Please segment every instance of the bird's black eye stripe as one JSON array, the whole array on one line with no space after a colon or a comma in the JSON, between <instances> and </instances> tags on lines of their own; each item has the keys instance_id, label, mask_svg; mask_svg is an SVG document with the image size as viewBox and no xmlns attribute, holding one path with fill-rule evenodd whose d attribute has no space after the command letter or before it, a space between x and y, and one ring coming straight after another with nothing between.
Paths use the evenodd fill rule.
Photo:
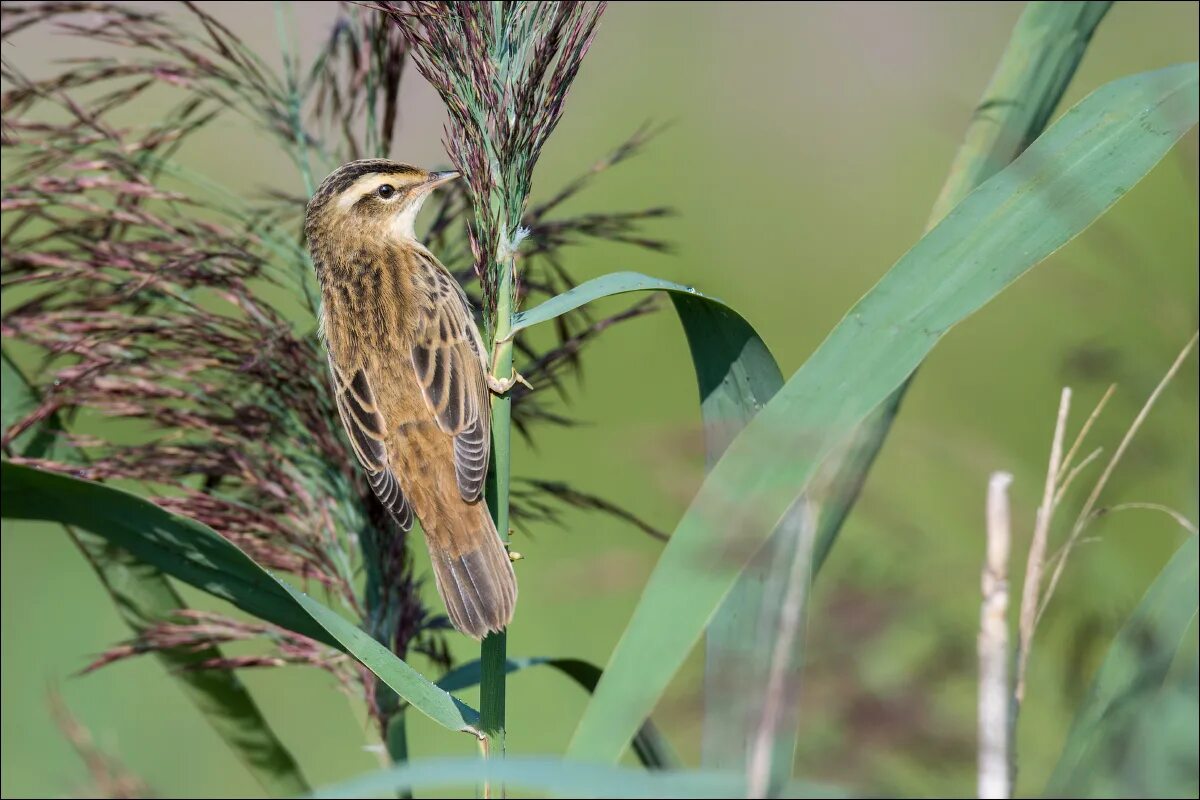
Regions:
<instances>
[{"instance_id":1,"label":"bird's black eye stripe","mask_svg":"<svg viewBox=\"0 0 1200 800\"><path fill-rule=\"evenodd\" d=\"M379 197L386 200L392 197L396 193L395 187L389 184L384 184L378 187L377 192Z\"/></svg>"}]
</instances>

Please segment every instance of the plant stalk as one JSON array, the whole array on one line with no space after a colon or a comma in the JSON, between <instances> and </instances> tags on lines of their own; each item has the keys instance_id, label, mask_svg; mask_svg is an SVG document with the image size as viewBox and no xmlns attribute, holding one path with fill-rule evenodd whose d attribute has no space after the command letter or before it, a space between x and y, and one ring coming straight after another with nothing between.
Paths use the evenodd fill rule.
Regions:
<instances>
[{"instance_id":1,"label":"plant stalk","mask_svg":"<svg viewBox=\"0 0 1200 800\"><path fill-rule=\"evenodd\" d=\"M1012 693L1009 672L1010 657L1007 616L1009 596L1008 573L1011 548L1011 517L1007 491L1013 479L1009 472L993 472L989 481L986 506L986 556L981 578L982 600L977 648L979 669L977 733L977 790L979 798L1010 798L1012 793L1011 746L1009 716Z\"/></svg>"},{"instance_id":2,"label":"plant stalk","mask_svg":"<svg viewBox=\"0 0 1200 800\"><path fill-rule=\"evenodd\" d=\"M404 708L400 708L393 713L386 726L386 746L391 767L407 763L409 759L407 728L407 717ZM406 789L396 793L396 796L402 800L413 797L411 790Z\"/></svg>"},{"instance_id":3,"label":"plant stalk","mask_svg":"<svg viewBox=\"0 0 1200 800\"><path fill-rule=\"evenodd\" d=\"M506 631L486 636L481 646L480 723L488 744L487 756L503 758L505 745L506 645ZM511 400L508 396L494 396L492 400L492 450L494 457L492 468L494 479L491 508L498 534L507 547L509 537L509 501L511 454ZM497 378L509 378L513 368L512 342L508 340L514 308L515 258L506 246L500 251L506 255L499 265L498 297L493 346L494 353L493 366Z\"/></svg>"}]
</instances>

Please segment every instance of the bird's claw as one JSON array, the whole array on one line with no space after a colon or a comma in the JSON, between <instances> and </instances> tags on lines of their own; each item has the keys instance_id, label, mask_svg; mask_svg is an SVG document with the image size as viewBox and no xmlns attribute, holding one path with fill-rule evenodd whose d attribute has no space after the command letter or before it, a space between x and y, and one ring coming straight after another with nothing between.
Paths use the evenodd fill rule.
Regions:
<instances>
[{"instance_id":1,"label":"bird's claw","mask_svg":"<svg viewBox=\"0 0 1200 800\"><path fill-rule=\"evenodd\" d=\"M501 379L489 374L487 379L490 390L497 395L503 395L510 391L514 385L519 384L532 391L534 387L519 373L514 370L511 377L505 379Z\"/></svg>"}]
</instances>

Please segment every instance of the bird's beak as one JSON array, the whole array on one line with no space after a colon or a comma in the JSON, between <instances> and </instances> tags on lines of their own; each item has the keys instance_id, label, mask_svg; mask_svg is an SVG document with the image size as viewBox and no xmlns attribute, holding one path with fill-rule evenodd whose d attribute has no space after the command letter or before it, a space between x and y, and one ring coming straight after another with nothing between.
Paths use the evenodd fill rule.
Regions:
<instances>
[{"instance_id":1,"label":"bird's beak","mask_svg":"<svg viewBox=\"0 0 1200 800\"><path fill-rule=\"evenodd\" d=\"M455 170L431 172L425 182L425 186L430 190L457 178L460 177L460 173Z\"/></svg>"}]
</instances>

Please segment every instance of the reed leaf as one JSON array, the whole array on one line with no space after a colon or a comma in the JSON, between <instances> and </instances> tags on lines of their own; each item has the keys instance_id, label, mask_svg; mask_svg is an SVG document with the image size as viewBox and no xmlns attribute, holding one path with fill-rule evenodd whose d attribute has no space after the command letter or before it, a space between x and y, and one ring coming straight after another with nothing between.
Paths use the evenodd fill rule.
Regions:
<instances>
[{"instance_id":1,"label":"reed leaf","mask_svg":"<svg viewBox=\"0 0 1200 800\"><path fill-rule=\"evenodd\" d=\"M217 646L156 650L158 659L179 684L190 700L261 786L271 794L295 794L310 788L293 756L272 730L246 686L230 671L192 668L199 664L223 662L225 657ZM162 571L131 558L126 552L112 547L101 537L65 526L65 531L79 548L114 603L117 612L135 634L188 608ZM0 352L3 419L0 428L5 429L38 407L38 400L25 378L6 353ZM61 428L56 415L51 415L45 423L27 431L12 443L12 452L27 457L57 457L55 451L68 445L49 431Z\"/></svg>"},{"instance_id":2,"label":"reed leaf","mask_svg":"<svg viewBox=\"0 0 1200 800\"><path fill-rule=\"evenodd\" d=\"M212 529L194 520L169 513L155 504L120 489L6 462L2 465L3 518L50 521L86 530L128 551L135 558L258 617L349 653L420 712L451 730L474 732L478 713L440 689L365 632L313 598L272 575Z\"/></svg>"},{"instance_id":3,"label":"reed leaf","mask_svg":"<svg viewBox=\"0 0 1200 800\"><path fill-rule=\"evenodd\" d=\"M940 222L957 203L1019 155L1044 130L1070 82L1094 32L1112 4L1108 2L1030 2L1021 15L995 73L980 102L930 215L927 230ZM862 423L830 467L832 477L823 495L813 560L815 573L823 565L889 432L912 379L908 379Z\"/></svg>"},{"instance_id":4,"label":"reed leaf","mask_svg":"<svg viewBox=\"0 0 1200 800\"><path fill-rule=\"evenodd\" d=\"M571 757L615 761L693 647L740 573L810 483L821 462L881 403L906 380L945 333L1087 227L1140 180L1195 123L1197 114L1197 65L1186 64L1118 80L1099 89L1066 114L1008 167L981 185L907 253L848 314L816 352L736 438L705 481L665 548L568 749Z\"/></svg>"},{"instance_id":5,"label":"reed leaf","mask_svg":"<svg viewBox=\"0 0 1200 800\"><path fill-rule=\"evenodd\" d=\"M1175 699L1168 694L1171 668L1198 614L1200 540L1190 534L1166 564L1111 645L1072 724L1062 753L1044 793L1052 797L1109 796L1160 796L1174 792L1189 778L1194 787L1196 775L1195 723L1184 722L1182 730L1192 729L1191 743L1172 736L1154 748L1153 758L1141 759L1132 742L1142 733L1166 726L1173 718L1195 716L1196 702L1163 704L1155 701ZM1164 782L1162 772L1170 769L1175 761L1182 774ZM1193 649L1187 666L1194 676L1195 654Z\"/></svg>"},{"instance_id":6,"label":"reed leaf","mask_svg":"<svg viewBox=\"0 0 1200 800\"><path fill-rule=\"evenodd\" d=\"M808 548L801 548L808 513L806 504L798 502L779 525L768 546L759 553L709 629L705 677L705 765L743 769L749 757L753 731L758 730L763 708L794 709L794 702L783 697L794 689L794 671L799 662L800 645L787 646L788 637L777 637L791 580L799 567L805 584L798 600L803 603L808 582ZM783 385L783 377L771 353L748 322L727 307L696 292L694 288L633 273L614 273L587 282L516 317L516 330L545 321L600 297L631 291L667 291L683 324L697 377L708 469L718 462L728 444ZM771 763L778 766L772 782L777 788L789 778L795 723L792 712L776 716L767 737ZM771 681L773 665L780 668L775 681ZM634 750L641 751L635 737Z\"/></svg>"},{"instance_id":7,"label":"reed leaf","mask_svg":"<svg viewBox=\"0 0 1200 800\"><path fill-rule=\"evenodd\" d=\"M749 768L770 786L780 786L790 777L798 733L798 688L802 649L799 642L780 658L772 657L782 641L796 640L796 630L788 630L781 612L789 592L803 603L808 586L791 586L804 516L811 509L816 515L815 548L810 558L801 554L803 567L794 580L810 581L824 563L888 434L913 375L857 428L850 439L823 466L818 490L797 504L740 577L709 626L706 638L703 764L712 769ZM977 109L932 212L929 227L935 225L967 194L1010 162L1043 131L1072 78L1095 29L1112 4L1105 2L1069 3L1032 2L1026 6ZM757 694L729 690L744 685L777 687ZM753 752L765 742L770 742L766 752ZM772 664L778 664L778 674L772 674Z\"/></svg>"},{"instance_id":8,"label":"reed leaf","mask_svg":"<svg viewBox=\"0 0 1200 800\"><path fill-rule=\"evenodd\" d=\"M507 659L504 673L509 674L537 666L545 665L560 672L574 681L588 692L593 692L603 671L595 665L582 659L570 658L533 657L517 659ZM643 766L654 769L676 769L681 762L668 743L648 718L639 729L633 740L632 749ZM438 681L437 685L447 691L453 692L480 684L483 672L482 661L474 660L453 669Z\"/></svg>"},{"instance_id":9,"label":"reed leaf","mask_svg":"<svg viewBox=\"0 0 1200 800\"><path fill-rule=\"evenodd\" d=\"M387 795L418 789L463 789L477 783L497 782L512 788L558 797L644 798L653 797L690 798L725 798L745 796L744 777L736 773L705 771L647 771L574 762L543 756L517 756L501 760L458 758L429 758L411 762L405 766L371 773L313 793L315 798L354 798ZM794 782L788 786L784 794L789 797L846 797L845 793L834 786Z\"/></svg>"}]
</instances>

